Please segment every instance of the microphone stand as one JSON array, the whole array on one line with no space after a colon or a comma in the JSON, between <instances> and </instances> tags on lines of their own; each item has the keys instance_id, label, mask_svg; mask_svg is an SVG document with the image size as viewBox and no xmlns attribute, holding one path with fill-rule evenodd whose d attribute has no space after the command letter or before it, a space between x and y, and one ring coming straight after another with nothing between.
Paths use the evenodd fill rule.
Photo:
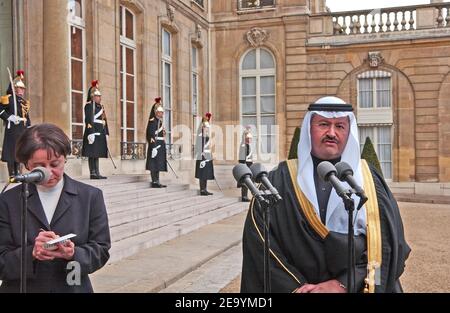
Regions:
<instances>
[{"instance_id":1,"label":"microphone stand","mask_svg":"<svg viewBox=\"0 0 450 313\"><path fill-rule=\"evenodd\" d=\"M354 293L355 283L355 269L354 236L353 213L355 209L354 201L351 197L351 191L340 195L344 203L345 208L348 213L348 260L347 283L347 287L348 293Z\"/></svg>"},{"instance_id":2,"label":"microphone stand","mask_svg":"<svg viewBox=\"0 0 450 313\"><path fill-rule=\"evenodd\" d=\"M27 287L27 257L26 253L27 243L27 215L28 205L29 187L29 183L26 182L22 182L22 187L21 194L22 200L21 233L22 237L21 238L21 257L20 262L21 270L20 293L26 293Z\"/></svg>"},{"instance_id":3,"label":"microphone stand","mask_svg":"<svg viewBox=\"0 0 450 313\"><path fill-rule=\"evenodd\" d=\"M354 230L353 220L354 204L354 200L349 196L347 201L346 199L344 202L345 207L348 212L348 283L347 281L348 287L348 293L354 293L355 283L355 263Z\"/></svg>"},{"instance_id":4,"label":"microphone stand","mask_svg":"<svg viewBox=\"0 0 450 313\"><path fill-rule=\"evenodd\" d=\"M270 208L276 205L278 199L268 190L261 190L264 201L260 201L257 197L256 199L263 210L263 223L264 229L263 233L264 241L264 293L271 293L271 281L270 258Z\"/></svg>"},{"instance_id":5,"label":"microphone stand","mask_svg":"<svg viewBox=\"0 0 450 313\"><path fill-rule=\"evenodd\" d=\"M354 201L351 197L351 194L354 193L360 198L359 204L356 211L359 211L368 199L364 194L358 193L353 190L355 189L350 189L346 194L340 195L343 200L345 208L348 213L348 274L347 287L348 293L355 293L356 284L355 277L356 276L355 271L355 255L354 236L353 213L355 210L355 205Z\"/></svg>"}]
</instances>

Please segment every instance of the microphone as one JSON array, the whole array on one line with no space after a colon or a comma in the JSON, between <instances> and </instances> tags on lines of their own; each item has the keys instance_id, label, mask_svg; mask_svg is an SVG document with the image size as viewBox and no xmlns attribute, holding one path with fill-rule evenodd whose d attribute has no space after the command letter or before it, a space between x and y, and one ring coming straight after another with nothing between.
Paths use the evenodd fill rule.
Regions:
<instances>
[{"instance_id":1,"label":"microphone","mask_svg":"<svg viewBox=\"0 0 450 313\"><path fill-rule=\"evenodd\" d=\"M245 185L256 198L260 201L264 202L265 200L262 195L260 191L256 187L251 179L252 177L252 173L250 169L249 169L247 165L241 163L234 166L233 171L233 175L239 186Z\"/></svg>"},{"instance_id":2,"label":"microphone","mask_svg":"<svg viewBox=\"0 0 450 313\"><path fill-rule=\"evenodd\" d=\"M250 169L256 182L258 183L262 183L265 187L265 188L269 190L274 197L275 197L276 201L281 201L282 199L277 190L272 184L268 178L268 174L266 170L262 164L260 163L255 163L250 166Z\"/></svg>"},{"instance_id":3,"label":"microphone","mask_svg":"<svg viewBox=\"0 0 450 313\"><path fill-rule=\"evenodd\" d=\"M354 190L356 195L358 195L361 199L359 207L358 205L358 211L362 206L368 199L364 191L361 186L358 185L353 175L354 173L351 167L348 163L344 162L340 162L336 164L337 176L341 181L346 181Z\"/></svg>"},{"instance_id":4,"label":"microphone","mask_svg":"<svg viewBox=\"0 0 450 313\"><path fill-rule=\"evenodd\" d=\"M349 190L345 189L341 183L340 182L336 175L337 171L334 165L328 161L323 161L318 165L317 170L317 172L320 178L331 183L335 189L337 194L342 198L347 199L345 198L349 198L348 194Z\"/></svg>"},{"instance_id":5,"label":"microphone","mask_svg":"<svg viewBox=\"0 0 450 313\"><path fill-rule=\"evenodd\" d=\"M335 165L337 172L337 176L341 181L345 181L354 189L356 194L360 197L365 197L365 193L363 189L357 183L353 176L354 173L351 167L348 163L344 162L340 162Z\"/></svg>"},{"instance_id":6,"label":"microphone","mask_svg":"<svg viewBox=\"0 0 450 313\"><path fill-rule=\"evenodd\" d=\"M10 178L10 183L17 183L22 182L27 183L42 184L46 184L50 178L51 174L50 173L46 168L42 167L37 167L27 174L17 175Z\"/></svg>"}]
</instances>

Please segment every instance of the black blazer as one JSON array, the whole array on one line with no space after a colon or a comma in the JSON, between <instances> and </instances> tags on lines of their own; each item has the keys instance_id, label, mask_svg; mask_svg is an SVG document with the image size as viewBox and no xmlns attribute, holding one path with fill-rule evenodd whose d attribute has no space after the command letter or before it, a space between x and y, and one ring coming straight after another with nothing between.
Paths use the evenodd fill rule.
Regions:
<instances>
[{"instance_id":1,"label":"black blazer","mask_svg":"<svg viewBox=\"0 0 450 313\"><path fill-rule=\"evenodd\" d=\"M88 276L105 265L109 257L109 250L111 246L110 234L107 215L102 190L74 180L64 174L64 186L51 223L48 223L35 185L29 185L30 194L28 199L27 256L27 292L93 292L92 286ZM18 186L0 195L0 280L4 281L0 288L0 292L19 292L20 282L21 228L21 186ZM43 261L33 260L32 253L34 242L41 228L46 230L50 230L61 236L71 233L78 235L72 239L75 245L74 260L80 265L80 285L70 286L66 281L67 276L74 279L72 266L67 269L69 261L58 259L51 261Z\"/></svg>"}]
</instances>

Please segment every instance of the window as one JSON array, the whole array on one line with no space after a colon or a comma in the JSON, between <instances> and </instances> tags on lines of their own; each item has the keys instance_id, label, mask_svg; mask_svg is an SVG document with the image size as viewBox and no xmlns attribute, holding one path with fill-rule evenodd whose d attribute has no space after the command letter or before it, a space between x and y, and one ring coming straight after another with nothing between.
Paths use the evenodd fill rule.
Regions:
<instances>
[{"instance_id":1,"label":"window","mask_svg":"<svg viewBox=\"0 0 450 313\"><path fill-rule=\"evenodd\" d=\"M199 6L204 7L204 0L192 0L199 5Z\"/></svg>"},{"instance_id":2,"label":"window","mask_svg":"<svg viewBox=\"0 0 450 313\"><path fill-rule=\"evenodd\" d=\"M166 132L166 140L167 144L172 145L172 81L173 83L172 74L172 34L165 29L162 29L162 59L161 63L162 69L161 68L162 78L161 80L162 84L161 88L162 92L162 101L165 110L164 115L164 125Z\"/></svg>"},{"instance_id":3,"label":"window","mask_svg":"<svg viewBox=\"0 0 450 313\"><path fill-rule=\"evenodd\" d=\"M362 151L366 138L369 137L373 144L379 160L383 174L386 179L392 179L392 151L391 126L360 126L359 128L361 151Z\"/></svg>"},{"instance_id":4,"label":"window","mask_svg":"<svg viewBox=\"0 0 450 313\"><path fill-rule=\"evenodd\" d=\"M357 83L358 95L358 106L357 119L359 126L361 150L365 142L366 137L370 137L379 159L383 174L386 179L392 179L392 127L393 123L392 100L391 73L383 71L368 71L358 75Z\"/></svg>"},{"instance_id":5,"label":"window","mask_svg":"<svg viewBox=\"0 0 450 313\"><path fill-rule=\"evenodd\" d=\"M272 54L268 51L262 48L258 48L249 51L244 56L241 63L240 76L240 99L241 125L245 126L249 125L253 128L252 132L254 136L253 144L257 146L253 149L257 155L266 154L272 154L276 152L275 123L275 63Z\"/></svg>"},{"instance_id":6,"label":"window","mask_svg":"<svg viewBox=\"0 0 450 313\"><path fill-rule=\"evenodd\" d=\"M275 5L275 0L239 0L238 3L238 10L242 10L257 9L267 7L274 7Z\"/></svg>"},{"instance_id":7,"label":"window","mask_svg":"<svg viewBox=\"0 0 450 313\"><path fill-rule=\"evenodd\" d=\"M120 44L120 81L121 99L120 106L121 128L122 135L120 140L123 142L136 142L136 138L137 134L136 129L136 74L136 65L135 16L132 12L122 5L120 8L120 23L121 27Z\"/></svg>"},{"instance_id":8,"label":"window","mask_svg":"<svg viewBox=\"0 0 450 313\"><path fill-rule=\"evenodd\" d=\"M84 112L84 102L85 98L84 93L86 65L85 38L85 23L83 19L83 0L77 0L75 1L71 0L69 3L69 10L71 14L69 19L70 53L71 75L71 97L70 101L71 111L71 136L72 140L83 140Z\"/></svg>"},{"instance_id":9,"label":"window","mask_svg":"<svg viewBox=\"0 0 450 313\"><path fill-rule=\"evenodd\" d=\"M75 22L76 23L84 20L83 3L84 0L68 0L69 17L71 23Z\"/></svg>"},{"instance_id":10,"label":"window","mask_svg":"<svg viewBox=\"0 0 450 313\"><path fill-rule=\"evenodd\" d=\"M1 68L0 77L0 84L1 88L0 95L3 96L7 86L9 85L9 77L6 69L8 68L12 71L14 71L14 67L13 54L14 47L17 43L13 36L13 20L14 16L13 9L13 0L6 1L0 0L0 8L1 6L0 15L0 70ZM4 127L0 127L0 147L2 146L4 137ZM27 93L25 97L30 97Z\"/></svg>"},{"instance_id":11,"label":"window","mask_svg":"<svg viewBox=\"0 0 450 313\"><path fill-rule=\"evenodd\" d=\"M192 47L192 114L195 118L198 114L198 109L199 105L198 98L198 92L199 88L198 87L199 83L198 62L198 50L196 47Z\"/></svg>"},{"instance_id":12,"label":"window","mask_svg":"<svg viewBox=\"0 0 450 313\"><path fill-rule=\"evenodd\" d=\"M198 115L199 113L199 81L198 58L198 48L192 46L191 52L192 50L191 71L192 82L191 91L191 102L192 126L194 130L192 133L192 137L191 139L193 144L192 151L194 151L194 147L196 134L195 130L198 128L199 120L200 120Z\"/></svg>"},{"instance_id":13,"label":"window","mask_svg":"<svg viewBox=\"0 0 450 313\"><path fill-rule=\"evenodd\" d=\"M381 77L379 78L365 78L359 79L359 90L360 108L391 108L391 77Z\"/></svg>"}]
</instances>

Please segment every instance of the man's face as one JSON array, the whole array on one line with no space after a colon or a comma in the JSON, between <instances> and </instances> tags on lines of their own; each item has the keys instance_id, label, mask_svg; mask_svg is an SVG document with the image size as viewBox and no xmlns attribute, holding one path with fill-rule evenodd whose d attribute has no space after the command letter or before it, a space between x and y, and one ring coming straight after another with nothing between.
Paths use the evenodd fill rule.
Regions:
<instances>
[{"instance_id":1,"label":"man's face","mask_svg":"<svg viewBox=\"0 0 450 313\"><path fill-rule=\"evenodd\" d=\"M16 87L15 90L17 96L23 97L25 93L25 89L20 87Z\"/></svg>"},{"instance_id":2,"label":"man's face","mask_svg":"<svg viewBox=\"0 0 450 313\"><path fill-rule=\"evenodd\" d=\"M350 131L349 117L331 118L325 118L315 113L311 119L311 136L312 154L316 157L323 160L331 160L340 157L345 149Z\"/></svg>"},{"instance_id":3,"label":"man's face","mask_svg":"<svg viewBox=\"0 0 450 313\"><path fill-rule=\"evenodd\" d=\"M160 111L156 111L156 113L155 114L158 119L162 119L163 117L164 112Z\"/></svg>"},{"instance_id":4,"label":"man's face","mask_svg":"<svg viewBox=\"0 0 450 313\"><path fill-rule=\"evenodd\" d=\"M95 103L101 103L101 96L94 96L93 99Z\"/></svg>"}]
</instances>

